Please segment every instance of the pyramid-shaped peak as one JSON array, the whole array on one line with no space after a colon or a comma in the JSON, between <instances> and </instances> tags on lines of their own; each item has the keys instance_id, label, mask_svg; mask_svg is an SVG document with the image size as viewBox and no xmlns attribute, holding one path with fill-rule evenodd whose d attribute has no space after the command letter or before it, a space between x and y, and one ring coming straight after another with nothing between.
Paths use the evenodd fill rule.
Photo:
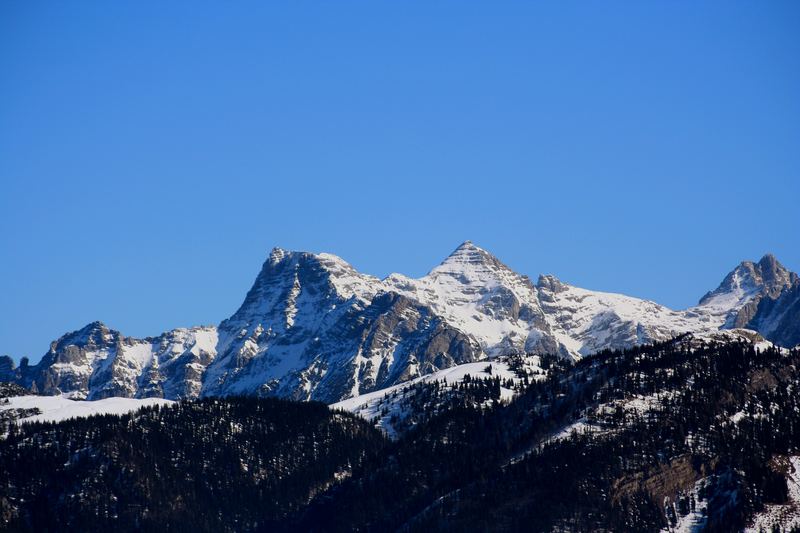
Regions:
<instances>
[{"instance_id":1,"label":"pyramid-shaped peak","mask_svg":"<svg viewBox=\"0 0 800 533\"><path fill-rule=\"evenodd\" d=\"M478 267L501 267L506 268L495 256L483 249L477 246L471 241L468 240L459 245L441 264L433 269L430 274L450 272L460 272L466 269Z\"/></svg>"},{"instance_id":2,"label":"pyramid-shaped peak","mask_svg":"<svg viewBox=\"0 0 800 533\"><path fill-rule=\"evenodd\" d=\"M445 259L444 263L450 262L452 260L459 262L466 260L475 260L481 258L495 258L492 254L474 244L471 240L466 240L461 244Z\"/></svg>"},{"instance_id":3,"label":"pyramid-shaped peak","mask_svg":"<svg viewBox=\"0 0 800 533\"><path fill-rule=\"evenodd\" d=\"M465 281L469 279L472 283L480 279L495 282L503 278L512 278L527 279L512 270L491 253L469 241L466 241L459 246L439 265L430 271L427 277L449 276ZM530 284L529 280L524 282Z\"/></svg>"}]
</instances>

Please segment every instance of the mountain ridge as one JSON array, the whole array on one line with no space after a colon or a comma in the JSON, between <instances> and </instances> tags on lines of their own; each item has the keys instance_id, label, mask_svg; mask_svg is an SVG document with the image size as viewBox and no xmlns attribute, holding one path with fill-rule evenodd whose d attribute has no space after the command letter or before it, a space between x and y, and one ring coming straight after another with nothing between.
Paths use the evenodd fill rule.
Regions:
<instances>
[{"instance_id":1,"label":"mountain ridge","mask_svg":"<svg viewBox=\"0 0 800 533\"><path fill-rule=\"evenodd\" d=\"M511 269L488 251L467 240L424 276L416 279L394 273L382 279L361 273L335 254L291 251L273 248L238 310L215 327L181 328L143 339L129 338L97 321L57 339L38 365L15 368L12 361L0 360L0 380L14 381L47 394L67 394L93 399L115 396L176 398L247 394L333 403L391 386L457 365L519 353L554 354L573 360L606 349L620 349L662 341L686 332L701 333L734 328L751 328L784 345L800 338L800 280L768 253L758 262L743 261L695 306L676 311L649 300L580 288L563 282L553 275L540 275L536 283Z\"/></svg>"}]
</instances>

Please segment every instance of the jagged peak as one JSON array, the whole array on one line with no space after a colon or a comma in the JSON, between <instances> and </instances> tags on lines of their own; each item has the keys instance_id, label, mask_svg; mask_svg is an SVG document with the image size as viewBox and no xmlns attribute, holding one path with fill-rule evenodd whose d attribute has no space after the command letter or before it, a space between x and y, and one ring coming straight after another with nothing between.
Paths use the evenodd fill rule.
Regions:
<instances>
[{"instance_id":1,"label":"jagged peak","mask_svg":"<svg viewBox=\"0 0 800 533\"><path fill-rule=\"evenodd\" d=\"M727 274L720 285L714 290L709 292L701 298L699 305L715 304L723 296L725 301L729 300L731 295L735 295L738 299L737 305L741 305L756 294L767 294L774 297L791 285L797 280L798 276L784 267L772 253L766 253L757 263L747 260L741 262L737 267Z\"/></svg>"},{"instance_id":2,"label":"jagged peak","mask_svg":"<svg viewBox=\"0 0 800 533\"><path fill-rule=\"evenodd\" d=\"M759 263L763 268L772 266L773 267L777 266L779 268L783 268L783 267L773 254L768 252L768 253L764 254L760 260L759 259Z\"/></svg>"},{"instance_id":3,"label":"jagged peak","mask_svg":"<svg viewBox=\"0 0 800 533\"><path fill-rule=\"evenodd\" d=\"M66 334L51 343L51 349L55 349L60 346L76 345L99 344L108 342L108 336L119 333L110 329L102 321L93 321L82 328Z\"/></svg>"},{"instance_id":4,"label":"jagged peak","mask_svg":"<svg viewBox=\"0 0 800 533\"><path fill-rule=\"evenodd\" d=\"M322 299L333 292L344 301L354 296L365 301L379 291L381 283L377 278L360 273L342 258L332 254L291 251L276 247L271 252L238 310L228 319L223 321L223 325L249 320L255 316L262 316L284 305L288 294L299 294L306 287L314 285L309 294L316 294Z\"/></svg>"},{"instance_id":5,"label":"jagged peak","mask_svg":"<svg viewBox=\"0 0 800 533\"><path fill-rule=\"evenodd\" d=\"M268 258L268 263L275 264L283 260L289 252L279 247L274 247L271 251Z\"/></svg>"},{"instance_id":6,"label":"jagged peak","mask_svg":"<svg viewBox=\"0 0 800 533\"><path fill-rule=\"evenodd\" d=\"M791 277L793 273L781 264L773 254L767 253L759 260L758 265L761 275L767 283L770 280L776 280L781 284Z\"/></svg>"},{"instance_id":7,"label":"jagged peak","mask_svg":"<svg viewBox=\"0 0 800 533\"><path fill-rule=\"evenodd\" d=\"M738 271L743 271L752 272L760 276L770 277L772 273L781 276L786 276L791 272L783 266L772 253L765 253L758 262L747 260L741 262L732 273Z\"/></svg>"},{"instance_id":8,"label":"jagged peak","mask_svg":"<svg viewBox=\"0 0 800 533\"><path fill-rule=\"evenodd\" d=\"M82 328L71 333L74 334L89 334L97 332L105 333L111 330L101 321L98 320L91 322Z\"/></svg>"},{"instance_id":9,"label":"jagged peak","mask_svg":"<svg viewBox=\"0 0 800 533\"><path fill-rule=\"evenodd\" d=\"M554 275L549 274L547 275L539 275L536 286L541 289L541 288L546 289L554 293L562 292L567 289L566 285Z\"/></svg>"}]
</instances>

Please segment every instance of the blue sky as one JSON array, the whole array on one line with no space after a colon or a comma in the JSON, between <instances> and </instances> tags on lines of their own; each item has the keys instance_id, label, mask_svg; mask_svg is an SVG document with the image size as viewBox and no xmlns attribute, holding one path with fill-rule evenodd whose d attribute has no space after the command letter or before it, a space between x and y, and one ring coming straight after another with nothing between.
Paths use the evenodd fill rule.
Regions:
<instances>
[{"instance_id":1,"label":"blue sky","mask_svg":"<svg viewBox=\"0 0 800 533\"><path fill-rule=\"evenodd\" d=\"M467 238L488 249L516 270L529 274L552 273L575 285L650 298L675 308L692 305L738 263L770 251L789 267L800 271L800 3L796 2L167 2L9 2L0 7L0 352L39 360L52 340L97 318L131 336L155 335L173 327L215 323L235 312L271 247L338 253L362 271L380 276L396 271L421 276Z\"/></svg>"}]
</instances>

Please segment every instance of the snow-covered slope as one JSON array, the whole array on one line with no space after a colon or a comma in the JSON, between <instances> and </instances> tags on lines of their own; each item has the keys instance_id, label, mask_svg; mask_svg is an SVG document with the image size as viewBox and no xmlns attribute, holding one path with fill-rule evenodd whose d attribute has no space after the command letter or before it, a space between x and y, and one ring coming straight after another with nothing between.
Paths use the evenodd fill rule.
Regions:
<instances>
[{"instance_id":1,"label":"snow-covered slope","mask_svg":"<svg viewBox=\"0 0 800 533\"><path fill-rule=\"evenodd\" d=\"M563 283L553 276L540 276L537 286L542 307L553 332L560 343L567 346L571 354L582 356L608 348L627 348L635 345L663 341L685 332L706 333L722 329L749 328L759 331L777 342L778 332L785 333L791 327L783 323L780 327L769 327L789 316L792 323L800 323L800 304L794 309L797 299L791 298L790 290L798 286L797 275L787 270L769 254L756 263L745 261L728 274L718 288L706 294L697 305L684 310L672 310L654 302L617 294L586 290ZM780 298L786 301L781 312L768 313L768 305ZM752 319L759 309L763 309L757 320Z\"/></svg>"},{"instance_id":2,"label":"snow-covered slope","mask_svg":"<svg viewBox=\"0 0 800 533\"><path fill-rule=\"evenodd\" d=\"M443 262L423 278L414 279L398 274L392 274L384 280L387 288L416 300L430 307L454 327L473 336L487 355L491 356L511 353L538 352L557 353L560 347L554 339L539 301L536 289L527 277L513 271L489 253L466 240Z\"/></svg>"},{"instance_id":3,"label":"snow-covered slope","mask_svg":"<svg viewBox=\"0 0 800 533\"><path fill-rule=\"evenodd\" d=\"M178 398L198 396L202 377L206 367L216 354L217 334L215 327L181 328L167 332L158 337L141 339L127 337L99 322L94 322L53 342L48 352L36 366L16 369L17 381L43 394L56 395L67 393L76 398L98 399L115 396L134 398L157 397Z\"/></svg>"},{"instance_id":4,"label":"snow-covered slope","mask_svg":"<svg viewBox=\"0 0 800 533\"><path fill-rule=\"evenodd\" d=\"M551 328L559 342L566 346L570 353L577 356L584 356L607 348L618 349L665 340L684 332L696 332L716 329L720 326L702 313L686 311L674 311L654 302L611 293L592 291L568 285L551 276L540 276L537 284L541 302Z\"/></svg>"},{"instance_id":5,"label":"snow-covered slope","mask_svg":"<svg viewBox=\"0 0 800 533\"><path fill-rule=\"evenodd\" d=\"M786 288L775 298L763 297L759 299L753 315L745 325L745 327L759 331L766 337L783 346L790 347L800 345L800 279L795 279L790 286Z\"/></svg>"},{"instance_id":6,"label":"snow-covered slope","mask_svg":"<svg viewBox=\"0 0 800 533\"><path fill-rule=\"evenodd\" d=\"M718 288L708 293L701 299L697 308L719 318L724 328L745 327L755 315L762 299L774 300L798 283L798 276L781 265L772 254L767 254L757 263L744 261L728 274Z\"/></svg>"},{"instance_id":7,"label":"snow-covered slope","mask_svg":"<svg viewBox=\"0 0 800 533\"><path fill-rule=\"evenodd\" d=\"M287 251L277 248L272 251L239 309L217 327L178 329L147 339L128 338L98 322L56 340L38 365L15 368L9 358L0 358L0 380L14 381L47 394L69 393L92 400L111 396L184 398L205 395L258 394L332 403L382 389L461 364L518 353L553 354L575 359L607 348L624 348L668 339L685 332L706 333L725 328L750 327L779 343L800 343L800 280L768 254L757 263L744 261L694 307L679 312L647 300L575 287L550 276L540 276L537 284L507 267L489 252L467 241L424 277L415 279L394 273L383 280L357 272L351 265L334 255Z\"/></svg>"},{"instance_id":8,"label":"snow-covered slope","mask_svg":"<svg viewBox=\"0 0 800 533\"><path fill-rule=\"evenodd\" d=\"M63 396L40 396L32 395L7 398L7 403L0 401L0 411L20 410L28 413L36 408L40 414L33 414L19 418L19 422L56 422L72 418L92 416L98 414L115 414L120 415L139 410L144 407L158 405L165 406L173 404L173 401L158 398L138 399L116 397L93 401L79 401Z\"/></svg>"},{"instance_id":9,"label":"snow-covered slope","mask_svg":"<svg viewBox=\"0 0 800 533\"><path fill-rule=\"evenodd\" d=\"M393 438L399 435L397 425L413 414L413 402L407 400L415 394L420 385L438 383L441 388L455 389L467 379L486 379L499 378L501 381L499 401L507 401L515 397L516 391L510 384L517 386L526 378L530 380L543 379L547 373L541 368L539 356L527 356L518 360L516 365L504 357L482 362L467 363L434 372L397 385L344 400L331 405L331 409L340 409L355 413L373 423ZM430 404L424 407L431 408Z\"/></svg>"},{"instance_id":10,"label":"snow-covered slope","mask_svg":"<svg viewBox=\"0 0 800 533\"><path fill-rule=\"evenodd\" d=\"M209 368L204 380L203 395L246 394L276 395L301 400L311 399L332 402L384 387L463 362L469 362L481 356L480 346L466 333L455 328L429 307L420 302L391 291L378 279L360 274L344 261L332 255L291 252L274 249L239 310L220 325L219 356Z\"/></svg>"}]
</instances>

